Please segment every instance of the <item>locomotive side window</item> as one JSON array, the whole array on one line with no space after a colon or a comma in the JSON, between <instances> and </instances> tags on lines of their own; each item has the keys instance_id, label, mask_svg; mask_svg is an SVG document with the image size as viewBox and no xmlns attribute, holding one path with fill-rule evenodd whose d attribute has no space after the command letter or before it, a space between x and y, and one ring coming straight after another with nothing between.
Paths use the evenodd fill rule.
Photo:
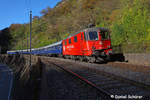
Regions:
<instances>
[{"instance_id":1,"label":"locomotive side window","mask_svg":"<svg viewBox=\"0 0 150 100\"><path fill-rule=\"evenodd\" d=\"M77 42L77 36L74 37L74 42Z\"/></svg>"},{"instance_id":2,"label":"locomotive side window","mask_svg":"<svg viewBox=\"0 0 150 100\"><path fill-rule=\"evenodd\" d=\"M69 39L69 44L71 44L71 39Z\"/></svg>"},{"instance_id":3,"label":"locomotive side window","mask_svg":"<svg viewBox=\"0 0 150 100\"><path fill-rule=\"evenodd\" d=\"M110 39L109 38L109 32L107 31L102 31L101 34L102 40Z\"/></svg>"},{"instance_id":4,"label":"locomotive side window","mask_svg":"<svg viewBox=\"0 0 150 100\"><path fill-rule=\"evenodd\" d=\"M98 40L98 35L97 31L90 31L89 34L89 40Z\"/></svg>"},{"instance_id":5,"label":"locomotive side window","mask_svg":"<svg viewBox=\"0 0 150 100\"><path fill-rule=\"evenodd\" d=\"M83 40L83 36L81 32L81 40Z\"/></svg>"},{"instance_id":6,"label":"locomotive side window","mask_svg":"<svg viewBox=\"0 0 150 100\"><path fill-rule=\"evenodd\" d=\"M67 40L65 40L65 45L67 45Z\"/></svg>"}]
</instances>

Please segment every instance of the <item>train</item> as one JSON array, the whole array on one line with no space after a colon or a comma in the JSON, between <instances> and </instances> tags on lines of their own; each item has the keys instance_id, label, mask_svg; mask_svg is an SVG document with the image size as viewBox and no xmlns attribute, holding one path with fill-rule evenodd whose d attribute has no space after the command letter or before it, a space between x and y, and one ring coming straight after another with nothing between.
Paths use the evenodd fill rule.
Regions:
<instances>
[{"instance_id":1,"label":"train","mask_svg":"<svg viewBox=\"0 0 150 100\"><path fill-rule=\"evenodd\" d=\"M97 27L93 27L91 28L87 28L73 34L72 34L65 39L60 41L43 47L33 49L32 48L30 52L29 49L23 50L7 51L7 54L25 54L42 55L53 56L57 57L61 57L69 59L73 59L78 60L90 62L97 62L106 61L110 60L110 58L112 54L112 48L111 44L110 31L106 28Z\"/></svg>"}]
</instances>

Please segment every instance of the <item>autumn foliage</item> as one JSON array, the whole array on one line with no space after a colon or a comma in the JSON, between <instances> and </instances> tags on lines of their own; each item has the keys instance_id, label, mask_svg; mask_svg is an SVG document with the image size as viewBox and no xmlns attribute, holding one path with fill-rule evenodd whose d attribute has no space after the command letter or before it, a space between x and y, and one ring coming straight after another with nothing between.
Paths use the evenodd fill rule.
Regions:
<instances>
[{"instance_id":1,"label":"autumn foliage","mask_svg":"<svg viewBox=\"0 0 150 100\"><path fill-rule=\"evenodd\" d=\"M148 0L63 0L57 4L54 8L47 7L41 11L42 16L41 17L35 16L32 23L33 24L32 35L32 47L36 48L39 47L50 44L63 39L69 35L75 32L85 28L90 24L92 23L96 25L98 27L105 27L110 29L111 30L111 34L112 40L113 45L118 45L126 43L135 42L140 43L144 41L145 42L150 41L150 1ZM29 34L29 24L12 24L9 28L11 34L13 38L12 42L11 49L23 49L27 48L27 34Z\"/></svg>"}]
</instances>

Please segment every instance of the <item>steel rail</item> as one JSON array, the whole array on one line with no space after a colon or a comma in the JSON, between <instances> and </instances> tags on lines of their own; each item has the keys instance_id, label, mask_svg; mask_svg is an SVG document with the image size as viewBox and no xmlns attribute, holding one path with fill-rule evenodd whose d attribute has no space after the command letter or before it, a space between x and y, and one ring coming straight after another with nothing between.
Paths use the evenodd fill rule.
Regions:
<instances>
[{"instance_id":1,"label":"steel rail","mask_svg":"<svg viewBox=\"0 0 150 100\"><path fill-rule=\"evenodd\" d=\"M88 85L93 87L94 88L98 91L100 92L98 93L101 93L105 96L111 100L116 100L116 99L109 97L113 94L111 94L103 89L101 88L99 88L93 83L83 77L72 71L58 65L54 63L51 63L54 65L66 72L71 75L84 82Z\"/></svg>"}]
</instances>

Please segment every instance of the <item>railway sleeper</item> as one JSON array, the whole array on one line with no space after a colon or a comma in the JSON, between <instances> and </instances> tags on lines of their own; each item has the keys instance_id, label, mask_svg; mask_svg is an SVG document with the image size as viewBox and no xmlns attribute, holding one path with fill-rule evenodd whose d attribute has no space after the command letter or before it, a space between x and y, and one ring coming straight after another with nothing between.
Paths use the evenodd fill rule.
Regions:
<instances>
[{"instance_id":1,"label":"railway sleeper","mask_svg":"<svg viewBox=\"0 0 150 100\"><path fill-rule=\"evenodd\" d=\"M100 87L101 87L108 90L113 88L118 89L122 87L127 87L131 85L120 83L116 84L111 84L107 85L109 84L104 85L100 85Z\"/></svg>"},{"instance_id":2,"label":"railway sleeper","mask_svg":"<svg viewBox=\"0 0 150 100\"><path fill-rule=\"evenodd\" d=\"M95 84L100 86L103 85L114 84L116 84L120 81L113 80L115 81L102 81L101 83L101 79L99 82L95 82Z\"/></svg>"}]
</instances>

